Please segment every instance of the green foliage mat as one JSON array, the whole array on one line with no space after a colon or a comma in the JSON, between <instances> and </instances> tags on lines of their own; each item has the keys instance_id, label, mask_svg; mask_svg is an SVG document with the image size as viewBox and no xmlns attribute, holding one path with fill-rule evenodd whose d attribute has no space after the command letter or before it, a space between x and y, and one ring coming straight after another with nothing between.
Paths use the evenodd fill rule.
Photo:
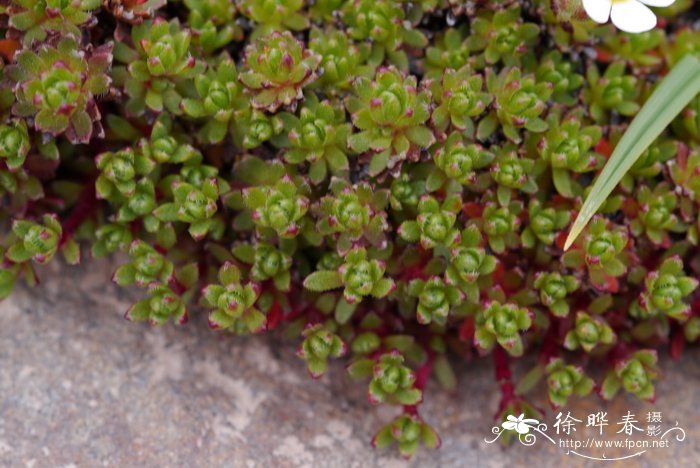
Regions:
<instances>
[{"instance_id":1,"label":"green foliage mat","mask_svg":"<svg viewBox=\"0 0 700 468\"><path fill-rule=\"evenodd\" d=\"M441 441L419 410L430 377L457 394L461 391L450 363L492 356L502 397L497 414L539 416L528 396L546 391L553 408L595 391L608 400L621 390L653 401L658 349L668 349L674 357L700 336L699 255L700 163L700 96L682 111L638 130L641 153L584 230L566 253L563 244L592 184L629 125L664 76L687 55L700 56L699 12L686 0L656 10L658 28L634 36L590 21L577 0L497 1L427 0L103 0L6 0L0 6L0 113L0 221L6 228L0 242L0 297L9 296L17 280L36 285L41 267L59 253L69 263L122 251L129 259L114 272L114 282L143 289L143 297L126 312L127 320L185 324L190 314L207 314L210 328L239 335L277 329L300 344L298 353L314 379L323 376L330 358L344 357L349 374L367 386L368 403L398 405L404 412L374 435L373 446L395 445L408 457L421 445L437 447ZM536 354L536 366L516 382L509 368L510 359Z\"/></svg>"}]
</instances>

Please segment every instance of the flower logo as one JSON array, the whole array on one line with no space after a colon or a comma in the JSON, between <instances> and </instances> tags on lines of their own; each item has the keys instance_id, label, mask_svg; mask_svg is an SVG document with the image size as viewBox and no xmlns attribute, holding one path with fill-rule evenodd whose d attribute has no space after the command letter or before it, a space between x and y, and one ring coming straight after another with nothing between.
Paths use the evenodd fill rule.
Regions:
<instances>
[{"instance_id":1,"label":"flower logo","mask_svg":"<svg viewBox=\"0 0 700 468\"><path fill-rule=\"evenodd\" d=\"M517 418L512 415L507 415L507 420L502 423L502 428L506 430L514 430L522 435L529 433L531 426L537 426L539 423L539 421L535 419L524 419L524 413L521 413Z\"/></svg>"},{"instance_id":2,"label":"flower logo","mask_svg":"<svg viewBox=\"0 0 700 468\"><path fill-rule=\"evenodd\" d=\"M631 33L639 33L648 31L655 27L657 23L656 16L648 7L667 7L674 3L675 0L583 0L583 7L590 18L597 23L606 23L610 18L616 27L623 31Z\"/></svg>"}]
</instances>

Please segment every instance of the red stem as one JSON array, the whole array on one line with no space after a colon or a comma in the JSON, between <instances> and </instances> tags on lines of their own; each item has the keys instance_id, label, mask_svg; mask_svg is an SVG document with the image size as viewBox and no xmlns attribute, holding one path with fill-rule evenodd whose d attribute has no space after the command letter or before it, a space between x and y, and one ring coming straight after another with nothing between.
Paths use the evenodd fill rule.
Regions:
<instances>
[{"instance_id":1,"label":"red stem","mask_svg":"<svg viewBox=\"0 0 700 468\"><path fill-rule=\"evenodd\" d=\"M419 389L423 391L431 374L436 356L434 352L430 349L426 349L428 356L426 362L419 367L416 372L415 388ZM415 405L404 405L404 413L415 416L418 416L418 407L422 402L422 401Z\"/></svg>"},{"instance_id":2,"label":"red stem","mask_svg":"<svg viewBox=\"0 0 700 468\"><path fill-rule=\"evenodd\" d=\"M59 247L64 245L85 220L93 214L97 208L98 204L96 196L95 182L91 180L81 192L77 202L71 213L62 224L62 235L59 243Z\"/></svg>"},{"instance_id":3,"label":"red stem","mask_svg":"<svg viewBox=\"0 0 700 468\"><path fill-rule=\"evenodd\" d=\"M539 358L542 363L546 364L550 359L558 356L560 351L560 346L558 341L559 331L559 326L560 321L553 319L553 321L550 325L548 330L543 340Z\"/></svg>"},{"instance_id":4,"label":"red stem","mask_svg":"<svg viewBox=\"0 0 700 468\"><path fill-rule=\"evenodd\" d=\"M495 377L499 385L501 393L501 399L497 414L501 414L508 404L518 399L517 395L515 393L515 387L512 380L512 374L510 368L510 359L506 352L501 347L495 347L493 354Z\"/></svg>"}]
</instances>

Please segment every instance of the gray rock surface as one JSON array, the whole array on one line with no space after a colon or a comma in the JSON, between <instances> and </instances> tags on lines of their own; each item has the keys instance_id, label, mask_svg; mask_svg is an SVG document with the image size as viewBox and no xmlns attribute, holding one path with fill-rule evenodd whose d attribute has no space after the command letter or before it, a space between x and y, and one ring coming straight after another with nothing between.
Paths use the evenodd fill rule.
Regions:
<instances>
[{"instance_id":1,"label":"gray rock surface","mask_svg":"<svg viewBox=\"0 0 700 468\"><path fill-rule=\"evenodd\" d=\"M293 355L295 345L274 337L237 338L208 330L202 317L195 317L184 328L171 325L159 328L125 322L121 316L139 292L126 292L110 283L111 264L94 261L77 269L55 265L40 273L44 284L35 289L18 288L11 298L0 304L0 463L4 466L49 467L66 466L232 466L319 467L374 466L550 466L617 465L610 462L587 462L540 438L533 447L488 445L483 440L490 435L498 396L489 361L459 365L459 391L455 396L430 387L421 414L440 431L444 445L436 452L423 450L409 463L397 457L393 451L375 451L368 446L372 433L395 414L392 408L369 406L362 386L348 381L339 363L317 383L307 377L303 363ZM664 379L657 385L659 397L656 406L621 397L611 404L592 398L576 401L568 410L584 421L587 413L602 410L609 412L608 439L621 438L614 423L629 410L635 413L642 427L646 427L646 411L662 411L665 428L677 421L688 432L684 442L671 441L671 448L652 450L624 462L625 466L697 466L700 449L700 353L691 349L679 362L663 361ZM595 456L624 456L633 451L596 451ZM545 421L551 425L555 418L550 410Z\"/></svg>"}]
</instances>

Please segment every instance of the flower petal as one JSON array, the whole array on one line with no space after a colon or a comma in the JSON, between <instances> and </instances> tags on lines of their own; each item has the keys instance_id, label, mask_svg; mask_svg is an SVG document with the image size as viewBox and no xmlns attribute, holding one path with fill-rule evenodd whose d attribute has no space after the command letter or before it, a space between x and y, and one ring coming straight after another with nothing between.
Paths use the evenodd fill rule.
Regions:
<instances>
[{"instance_id":1,"label":"flower petal","mask_svg":"<svg viewBox=\"0 0 700 468\"><path fill-rule=\"evenodd\" d=\"M603 23L607 22L610 16L612 5L612 0L583 0L583 6L586 12L590 18L594 21L598 23Z\"/></svg>"},{"instance_id":2,"label":"flower petal","mask_svg":"<svg viewBox=\"0 0 700 468\"><path fill-rule=\"evenodd\" d=\"M637 0L649 6L656 7L667 7L673 4L676 0Z\"/></svg>"},{"instance_id":3,"label":"flower petal","mask_svg":"<svg viewBox=\"0 0 700 468\"><path fill-rule=\"evenodd\" d=\"M656 26L656 16L648 7L636 0L626 0L621 2L617 2L612 5L611 19L615 26L626 32L633 33L638 33L648 31L652 29Z\"/></svg>"},{"instance_id":4,"label":"flower petal","mask_svg":"<svg viewBox=\"0 0 700 468\"><path fill-rule=\"evenodd\" d=\"M529 433L529 431L530 427L526 424L522 423L519 423L516 427L516 431L520 434L525 434Z\"/></svg>"},{"instance_id":5,"label":"flower petal","mask_svg":"<svg viewBox=\"0 0 700 468\"><path fill-rule=\"evenodd\" d=\"M510 421L505 421L507 422L503 422L502 425L503 429L509 430L513 430L516 428L517 424L517 423Z\"/></svg>"}]
</instances>

